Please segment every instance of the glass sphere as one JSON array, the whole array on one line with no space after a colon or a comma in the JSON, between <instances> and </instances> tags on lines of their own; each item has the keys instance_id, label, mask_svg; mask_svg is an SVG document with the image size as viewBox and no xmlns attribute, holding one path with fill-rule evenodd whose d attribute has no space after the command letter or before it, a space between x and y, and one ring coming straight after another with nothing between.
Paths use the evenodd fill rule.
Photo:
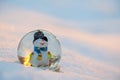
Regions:
<instances>
[{"instance_id":1,"label":"glass sphere","mask_svg":"<svg viewBox=\"0 0 120 80\"><path fill-rule=\"evenodd\" d=\"M44 35L45 36L46 36L48 40L48 44L47 48L48 52L50 52L52 55L53 60L54 60L49 67L49 68L53 69L53 68L57 67L61 57L61 46L59 40L55 37L57 36L55 36L51 33L45 30L35 30L33 31L32 31L28 33L24 36L23 37L19 43L17 51L18 58L21 63L27 66L30 66L31 65L30 60L30 56L32 52L33 54L34 50L34 46L35 34L37 31L41 31ZM30 62L29 63L29 64L26 63Z\"/></svg>"}]
</instances>

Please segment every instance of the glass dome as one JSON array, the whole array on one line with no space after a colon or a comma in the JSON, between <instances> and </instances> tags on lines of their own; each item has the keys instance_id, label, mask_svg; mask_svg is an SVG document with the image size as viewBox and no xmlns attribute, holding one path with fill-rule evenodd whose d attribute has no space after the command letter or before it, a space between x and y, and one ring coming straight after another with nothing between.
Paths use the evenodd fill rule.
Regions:
<instances>
[{"instance_id":1,"label":"glass dome","mask_svg":"<svg viewBox=\"0 0 120 80\"><path fill-rule=\"evenodd\" d=\"M23 64L26 65L26 64L24 63L29 62L30 56L29 56L32 52L33 54L34 48L33 42L34 38L34 34L38 31L39 31L43 32L44 36L46 36L48 40L48 47L47 45L48 53L49 51L52 55L54 60L50 66L48 67L52 69L56 67L57 67L61 57L61 47L59 41L56 37L57 36L55 36L51 33L45 30L35 30L33 31L32 31L26 34L21 40L18 46L17 53L19 61Z\"/></svg>"}]
</instances>

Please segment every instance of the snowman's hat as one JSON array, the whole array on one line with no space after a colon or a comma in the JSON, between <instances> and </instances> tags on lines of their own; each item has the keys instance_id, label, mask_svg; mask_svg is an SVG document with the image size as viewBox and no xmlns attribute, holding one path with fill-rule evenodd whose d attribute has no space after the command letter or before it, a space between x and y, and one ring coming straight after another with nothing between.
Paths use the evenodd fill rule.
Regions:
<instances>
[{"instance_id":1,"label":"snowman's hat","mask_svg":"<svg viewBox=\"0 0 120 80\"><path fill-rule=\"evenodd\" d=\"M42 31L38 30L38 31L34 33L34 38L33 42L38 39L42 39L48 42L48 40L46 36L44 36L44 33Z\"/></svg>"},{"instance_id":2,"label":"snowman's hat","mask_svg":"<svg viewBox=\"0 0 120 80\"><path fill-rule=\"evenodd\" d=\"M46 41L47 43L48 41L48 40L46 36L45 35L42 39Z\"/></svg>"}]
</instances>

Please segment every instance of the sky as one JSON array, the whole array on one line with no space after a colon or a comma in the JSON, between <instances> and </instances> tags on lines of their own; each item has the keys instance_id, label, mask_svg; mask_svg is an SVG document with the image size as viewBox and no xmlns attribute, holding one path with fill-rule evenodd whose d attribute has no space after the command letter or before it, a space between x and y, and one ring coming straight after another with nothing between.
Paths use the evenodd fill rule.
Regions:
<instances>
[{"instance_id":1,"label":"sky","mask_svg":"<svg viewBox=\"0 0 120 80\"><path fill-rule=\"evenodd\" d=\"M118 25L120 25L120 4L119 6L120 1L118 0L1 0L1 11L5 9L17 8L35 12L44 14L61 20L70 25L69 22L70 23L74 24L71 26L75 26L75 28L80 29L91 32L92 33L96 33L100 34L105 33L119 34L119 29L120 29Z\"/></svg>"},{"instance_id":2,"label":"sky","mask_svg":"<svg viewBox=\"0 0 120 80\"><path fill-rule=\"evenodd\" d=\"M115 19L120 18L120 14L119 16L120 11L119 7L120 7L119 3L120 1L118 0L90 0L92 1L86 0L57 0L58 1L54 0L11 0L13 1L9 0L3 0L2 3L7 5L10 6L23 8L36 11L39 12L45 13L50 15L53 16L64 19L74 21L86 20L97 19L95 20L104 19L109 19L107 18L112 19L110 18Z\"/></svg>"},{"instance_id":3,"label":"sky","mask_svg":"<svg viewBox=\"0 0 120 80\"><path fill-rule=\"evenodd\" d=\"M118 0L0 0L0 25L1 31L5 34L1 34L1 38L0 40L3 41L2 35L3 36L7 34L3 31L10 31L11 29L13 35L10 37L6 36L6 39L11 39L12 42L14 40L10 38L13 37L13 39L15 35L19 35L21 37L23 36L20 34L24 34L27 32L31 31L31 30L40 28L45 29L55 34L60 40L62 45L67 48L78 52L83 55L99 60L101 60L111 63L109 64L114 64L118 66L120 66L117 61L119 61L120 60L119 56L120 51L119 47L120 47L120 19L120 1ZM19 30L17 34L14 33L15 30ZM9 43L9 40L5 42ZM13 46L10 43L9 46ZM6 44L2 43L0 43L4 45ZM11 43L14 45L14 42ZM18 42L20 38L17 40ZM21 30L25 29L24 30L24 31ZM22 32L24 33L19 33Z\"/></svg>"}]
</instances>

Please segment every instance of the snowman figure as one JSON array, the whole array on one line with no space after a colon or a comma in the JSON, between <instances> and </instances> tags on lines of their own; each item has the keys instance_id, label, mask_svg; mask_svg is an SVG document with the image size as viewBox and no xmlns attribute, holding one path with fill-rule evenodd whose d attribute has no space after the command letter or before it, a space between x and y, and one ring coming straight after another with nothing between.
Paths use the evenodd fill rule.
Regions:
<instances>
[{"instance_id":1,"label":"snowman figure","mask_svg":"<svg viewBox=\"0 0 120 80\"><path fill-rule=\"evenodd\" d=\"M31 56L31 60L30 61L32 65L32 66L37 67L46 66L50 66L51 64L52 55L51 54L48 50L48 40L46 36L44 36L43 32L39 31L38 31L34 34L34 38L33 42L34 46L34 50Z\"/></svg>"}]
</instances>

